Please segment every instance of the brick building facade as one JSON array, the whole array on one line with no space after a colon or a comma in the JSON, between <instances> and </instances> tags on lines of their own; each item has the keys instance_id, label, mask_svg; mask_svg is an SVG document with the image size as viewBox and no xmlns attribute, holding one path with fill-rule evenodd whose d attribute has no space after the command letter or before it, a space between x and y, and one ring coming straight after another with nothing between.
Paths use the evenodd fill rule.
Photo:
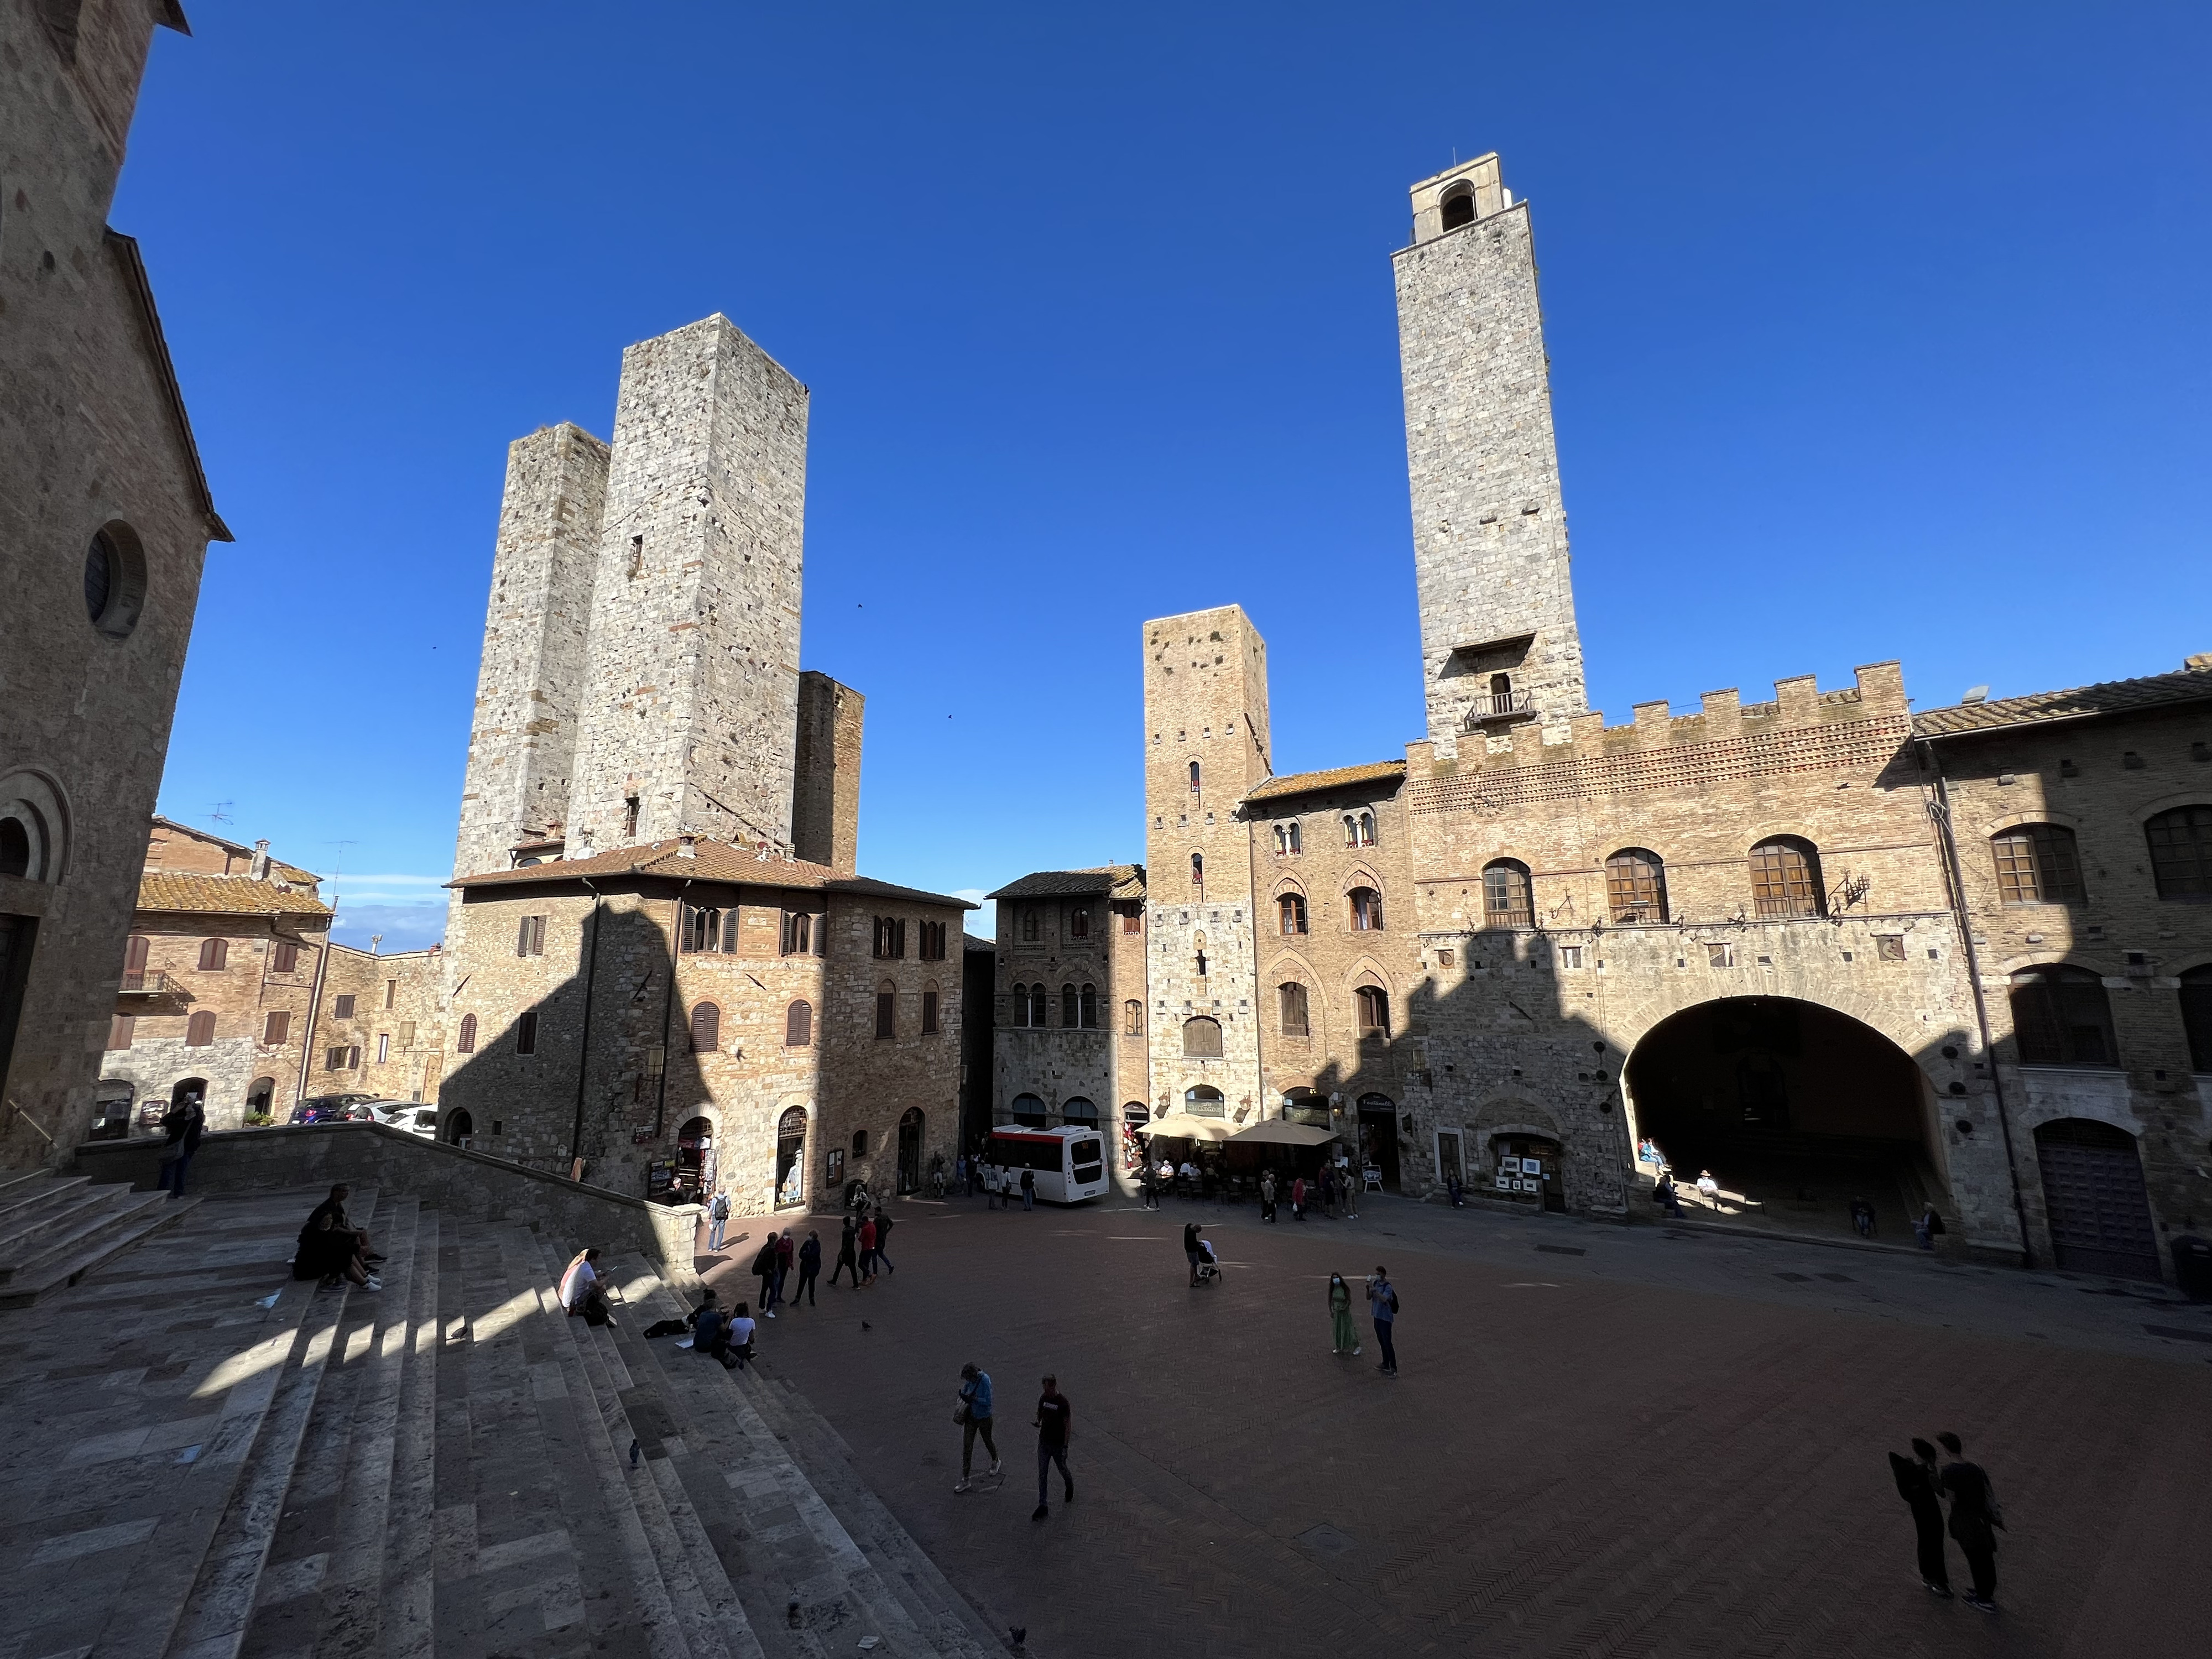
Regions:
<instances>
[{"instance_id":1,"label":"brick building facade","mask_svg":"<svg viewBox=\"0 0 2212 1659\"><path fill-rule=\"evenodd\" d=\"M98 1135L118 1135L134 1120L142 1130L187 1094L200 1099L210 1129L238 1128L261 1116L286 1117L301 1096L318 986L327 969L331 911L319 897L319 878L270 857L264 840L252 848L157 817L143 848L138 902L109 992L112 1010L96 1090Z\"/></svg>"},{"instance_id":2,"label":"brick building facade","mask_svg":"<svg viewBox=\"0 0 2212 1659\"><path fill-rule=\"evenodd\" d=\"M397 1102L437 1103L446 1058L445 966L441 945L411 952L381 954L333 943L320 995L311 1051L309 1095L362 1092Z\"/></svg>"},{"instance_id":3,"label":"brick building facade","mask_svg":"<svg viewBox=\"0 0 2212 1659\"><path fill-rule=\"evenodd\" d=\"M0 6L0 1169L66 1159L94 1121L95 1086L116 1002L116 969L129 934L208 542L229 539L210 497L137 242L106 225L155 27L185 28L181 10L163 0L88 0L65 6L6 0Z\"/></svg>"}]
</instances>

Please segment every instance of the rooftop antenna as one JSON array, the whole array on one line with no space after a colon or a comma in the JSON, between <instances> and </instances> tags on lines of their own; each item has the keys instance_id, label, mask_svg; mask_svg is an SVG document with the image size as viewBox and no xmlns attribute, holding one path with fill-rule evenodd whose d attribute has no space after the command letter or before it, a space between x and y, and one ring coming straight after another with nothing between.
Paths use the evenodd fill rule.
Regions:
<instances>
[{"instance_id":1,"label":"rooftop antenna","mask_svg":"<svg viewBox=\"0 0 2212 1659\"><path fill-rule=\"evenodd\" d=\"M234 804L234 800L224 800L213 804L210 817L211 823L228 823L233 821L229 810Z\"/></svg>"},{"instance_id":2,"label":"rooftop antenna","mask_svg":"<svg viewBox=\"0 0 2212 1659\"><path fill-rule=\"evenodd\" d=\"M338 849L337 856L334 860L330 878L331 884L331 903L334 920L339 899L338 888L343 851L358 842L355 840L330 841L325 843Z\"/></svg>"}]
</instances>

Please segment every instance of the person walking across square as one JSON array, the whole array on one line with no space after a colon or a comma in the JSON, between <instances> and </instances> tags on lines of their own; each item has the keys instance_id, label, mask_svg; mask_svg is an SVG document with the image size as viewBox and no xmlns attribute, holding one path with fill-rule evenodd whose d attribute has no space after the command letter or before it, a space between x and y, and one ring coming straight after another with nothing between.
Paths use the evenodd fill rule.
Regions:
<instances>
[{"instance_id":1,"label":"person walking across square","mask_svg":"<svg viewBox=\"0 0 2212 1659\"><path fill-rule=\"evenodd\" d=\"M1394 1345L1394 1325L1400 1304L1395 1287L1389 1283L1385 1267L1378 1265L1366 1285L1371 1319L1382 1356L1379 1367L1384 1376L1395 1377L1398 1370Z\"/></svg>"},{"instance_id":2,"label":"person walking across square","mask_svg":"<svg viewBox=\"0 0 2212 1659\"><path fill-rule=\"evenodd\" d=\"M1936 1437L1949 1458L1937 1475L1937 1485L1952 1498L1948 1531L1960 1545L1970 1568L1972 1588L1965 1601L1982 1612L1993 1613L1997 1610L1993 1598L1996 1580L1995 1528L2002 1528L2002 1518L1989 1476L1981 1467L1965 1459L1960 1437L1947 1431Z\"/></svg>"},{"instance_id":3,"label":"person walking across square","mask_svg":"<svg viewBox=\"0 0 2212 1659\"><path fill-rule=\"evenodd\" d=\"M1190 1273L1190 1285L1194 1287L1199 1284L1198 1269L1200 1258L1200 1237L1202 1231L1202 1226L1194 1221L1187 1224L1184 1231L1184 1246Z\"/></svg>"},{"instance_id":4,"label":"person walking across square","mask_svg":"<svg viewBox=\"0 0 2212 1659\"><path fill-rule=\"evenodd\" d=\"M759 1283L758 1302L763 1317L773 1317L773 1301L775 1279L778 1234L771 1231L751 1264L750 1272Z\"/></svg>"},{"instance_id":5,"label":"person walking across square","mask_svg":"<svg viewBox=\"0 0 2212 1659\"><path fill-rule=\"evenodd\" d=\"M895 1272L895 1268L889 1260L886 1249L888 1236L893 1226L893 1219L884 1209L878 1208L874 1218L876 1234L874 1246L874 1260L884 1272Z\"/></svg>"},{"instance_id":6,"label":"person walking across square","mask_svg":"<svg viewBox=\"0 0 2212 1659\"><path fill-rule=\"evenodd\" d=\"M781 1231L777 1242L775 1296L778 1305L787 1304L789 1299L791 1275L795 1266L797 1242L793 1230L787 1229Z\"/></svg>"},{"instance_id":7,"label":"person walking across square","mask_svg":"<svg viewBox=\"0 0 2212 1659\"><path fill-rule=\"evenodd\" d=\"M1022 1206L1024 1212L1031 1211L1033 1207L1035 1184L1035 1171L1025 1167L1022 1171L1020 1180Z\"/></svg>"},{"instance_id":8,"label":"person walking across square","mask_svg":"<svg viewBox=\"0 0 2212 1659\"><path fill-rule=\"evenodd\" d=\"M1072 1437L1072 1407L1066 1397L1057 1391L1055 1376L1043 1376L1035 1424L1039 1431L1037 1449L1037 1505L1031 1520L1045 1519L1048 1513L1047 1500L1048 1470L1056 1462L1064 1483L1064 1503L1073 1502L1074 1490L1067 1462L1067 1453Z\"/></svg>"},{"instance_id":9,"label":"person walking across square","mask_svg":"<svg viewBox=\"0 0 2212 1659\"><path fill-rule=\"evenodd\" d=\"M822 1255L822 1246L817 1231L811 1230L806 1241L799 1247L797 1255L799 1279L791 1297L792 1306L796 1307L803 1297L809 1306L816 1305L816 1287Z\"/></svg>"},{"instance_id":10,"label":"person walking across square","mask_svg":"<svg viewBox=\"0 0 2212 1659\"><path fill-rule=\"evenodd\" d=\"M874 1260L877 1231L873 1216L862 1218L857 1236L860 1274L858 1284L864 1287L872 1283L876 1275Z\"/></svg>"},{"instance_id":11,"label":"person walking across square","mask_svg":"<svg viewBox=\"0 0 2212 1659\"><path fill-rule=\"evenodd\" d=\"M1923 1439L1916 1438L1911 1441L1912 1459L1893 1453L1888 1455L1898 1491L1907 1504L1915 1522L1918 1570L1927 1589L1945 1599L1951 1596L1944 1540L1944 1516L1940 1498L1936 1448Z\"/></svg>"},{"instance_id":12,"label":"person walking across square","mask_svg":"<svg viewBox=\"0 0 2212 1659\"><path fill-rule=\"evenodd\" d=\"M993 1387L990 1376L971 1361L962 1367L956 1419L963 1428L962 1475L954 1490L957 1493L970 1490L973 1445L980 1434L991 1459L988 1474L996 1476L1002 1465L993 1438Z\"/></svg>"},{"instance_id":13,"label":"person walking across square","mask_svg":"<svg viewBox=\"0 0 2212 1659\"><path fill-rule=\"evenodd\" d=\"M1276 1185L1274 1173L1269 1170L1262 1174L1260 1183L1261 1218L1264 1223L1275 1223L1276 1197Z\"/></svg>"},{"instance_id":14,"label":"person walking across square","mask_svg":"<svg viewBox=\"0 0 2212 1659\"><path fill-rule=\"evenodd\" d=\"M833 1267L831 1280L833 1287L838 1283L840 1273L850 1273L852 1285L857 1288L860 1281L856 1257L856 1223L850 1215L845 1218L836 1261Z\"/></svg>"},{"instance_id":15,"label":"person walking across square","mask_svg":"<svg viewBox=\"0 0 2212 1659\"><path fill-rule=\"evenodd\" d=\"M726 1192L717 1191L711 1200L708 1212L710 1218L708 1249L710 1252L720 1252L723 1248L726 1228L731 1212L729 1200Z\"/></svg>"}]
</instances>

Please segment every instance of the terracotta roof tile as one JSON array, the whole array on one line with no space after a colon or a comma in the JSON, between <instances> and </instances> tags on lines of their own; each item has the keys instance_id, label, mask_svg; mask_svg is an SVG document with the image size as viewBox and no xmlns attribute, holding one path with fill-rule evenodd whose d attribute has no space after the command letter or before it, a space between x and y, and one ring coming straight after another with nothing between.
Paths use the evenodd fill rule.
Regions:
<instances>
[{"instance_id":1,"label":"terracotta roof tile","mask_svg":"<svg viewBox=\"0 0 2212 1659\"><path fill-rule=\"evenodd\" d=\"M333 913L306 885L287 888L274 881L257 881L246 876L162 871L143 872L137 908L142 911L328 916Z\"/></svg>"},{"instance_id":2,"label":"terracotta roof tile","mask_svg":"<svg viewBox=\"0 0 2212 1659\"><path fill-rule=\"evenodd\" d=\"M1021 878L988 895L992 899L1077 896L1105 893L1115 898L1140 898L1144 893L1145 873L1142 866L1117 865L1079 870L1037 872Z\"/></svg>"},{"instance_id":3,"label":"terracotta roof tile","mask_svg":"<svg viewBox=\"0 0 2212 1659\"><path fill-rule=\"evenodd\" d=\"M803 860L760 857L753 851L701 837L691 857L682 856L678 841L668 840L613 849L586 859L566 859L519 869L490 872L458 878L447 885L472 890L501 886L572 882L584 877L654 876L803 890L822 890L901 898L969 909L977 908L972 902L856 876L842 876L830 867Z\"/></svg>"},{"instance_id":4,"label":"terracotta roof tile","mask_svg":"<svg viewBox=\"0 0 2212 1659\"><path fill-rule=\"evenodd\" d=\"M1916 714L1912 722L1915 736L1927 738L2034 725L2119 713L2212 698L2212 657L2193 657L2181 672L1929 710Z\"/></svg>"},{"instance_id":5,"label":"terracotta roof tile","mask_svg":"<svg viewBox=\"0 0 2212 1659\"><path fill-rule=\"evenodd\" d=\"M1404 780L1407 763L1398 759L1352 766L1281 776L1268 780L1248 793L1243 799L1248 803L1364 784L1387 782L1394 786Z\"/></svg>"}]
</instances>

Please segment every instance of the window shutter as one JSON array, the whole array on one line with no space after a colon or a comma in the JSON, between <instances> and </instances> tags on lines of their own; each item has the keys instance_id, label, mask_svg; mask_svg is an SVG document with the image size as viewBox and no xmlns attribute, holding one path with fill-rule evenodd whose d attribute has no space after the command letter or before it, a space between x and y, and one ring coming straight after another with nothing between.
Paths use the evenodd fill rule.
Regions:
<instances>
[{"instance_id":1,"label":"window shutter","mask_svg":"<svg viewBox=\"0 0 2212 1659\"><path fill-rule=\"evenodd\" d=\"M289 1013L284 1011L272 1011L266 1016L264 1042L266 1046L279 1046L285 1042L289 1036Z\"/></svg>"},{"instance_id":2,"label":"window shutter","mask_svg":"<svg viewBox=\"0 0 2212 1659\"><path fill-rule=\"evenodd\" d=\"M136 1020L136 1017L125 1015L112 1016L111 1030L106 1047L111 1050L124 1050L132 1048Z\"/></svg>"},{"instance_id":3,"label":"window shutter","mask_svg":"<svg viewBox=\"0 0 2212 1659\"><path fill-rule=\"evenodd\" d=\"M921 994L921 1030L924 1035L933 1035L939 1032L939 993L934 990L926 990Z\"/></svg>"}]
</instances>

